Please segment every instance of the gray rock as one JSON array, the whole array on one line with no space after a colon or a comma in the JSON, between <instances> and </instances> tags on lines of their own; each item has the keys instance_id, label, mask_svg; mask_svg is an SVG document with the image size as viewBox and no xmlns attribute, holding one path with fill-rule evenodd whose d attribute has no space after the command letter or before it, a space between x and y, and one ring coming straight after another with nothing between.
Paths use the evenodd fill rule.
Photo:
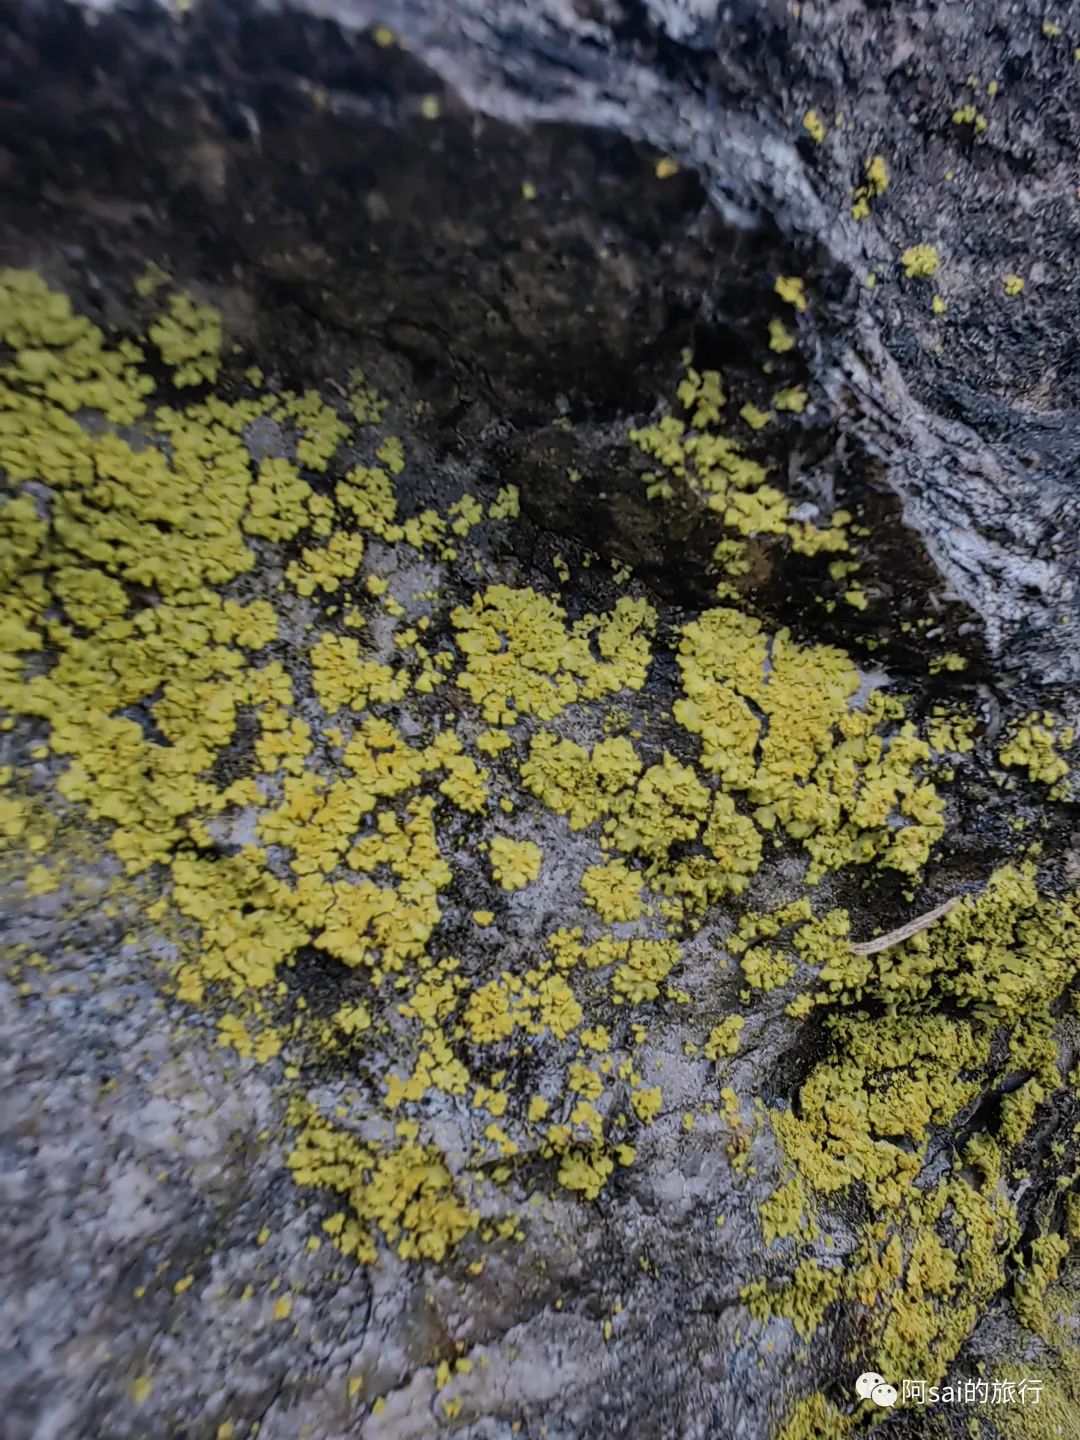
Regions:
<instances>
[{"instance_id":1,"label":"gray rock","mask_svg":"<svg viewBox=\"0 0 1080 1440\"><path fill-rule=\"evenodd\" d=\"M722 370L732 390L765 406L778 383L806 385L812 403L746 441L803 511L846 505L868 524L868 613L823 615L821 570L767 541L756 549L745 598L766 621L844 646L871 635L880 648L860 652L869 681L909 682L923 712L940 696L902 622L926 616L971 662L960 694L1013 718L1037 703L1075 714L1080 691L1077 368L1080 110L1073 37L1048 38L1035 0L955 7L681 0L305 0L183 9L19 0L0 17L0 263L38 266L104 325L133 325L129 278L150 258L221 307L228 337L281 384L328 386L357 366L417 404L408 440L429 462L409 475L418 496L443 500L464 482L518 482L528 522L516 549L486 555L491 578L530 584L560 549L624 561L658 602L665 634L712 597L716 521L701 504L650 505L640 478L648 463L626 437L675 391L685 346ZM680 1114L716 1097L716 1069L682 1048L703 1039L736 990L714 961L737 909L717 914L688 945L680 982L694 1003L654 1024L642 1063L664 1074L665 1113L639 1140L639 1162L593 1205L550 1187L520 1242L492 1247L479 1277L464 1254L429 1270L385 1256L369 1271L306 1244L317 1223L284 1168L283 1095L271 1071L234 1057L160 1001L158 968L170 959L140 927L142 898L133 888L114 917L100 903L116 869L85 850L74 857L83 895L29 899L5 876L8 942L46 952L54 968L0 1006L4 1124L2 1429L6 1440L214 1436L223 1422L267 1440L432 1436L444 1425L435 1368L461 1342L472 1359L455 1431L480 1439L527 1436L765 1440L797 1398L820 1388L850 1398L847 1318L805 1344L787 1321L750 1323L737 1292L762 1273L758 1207L779 1181L780 1159L766 1130L753 1134L751 1175L734 1168L717 1115L686 1131ZM1020 850L1010 818L1038 819L1049 865L1076 864L1068 807L1026 789L1000 813L980 759L950 793L948 838L928 877L926 907ZM575 879L587 850L539 806L512 823L554 858L540 884L507 900L478 967L583 918ZM755 996L728 1082L742 1095L788 1101L815 1057L806 1034L771 996ZM1046 1219L1075 1151L1076 1095L1063 1081L1014 1196L1024 1222ZM849 906L865 934L908 918L910 901L847 875L823 886L821 900ZM1001 1297L973 1329L964 1363L1015 1354L1020 1334ZM668 744L674 676L657 672L634 717L657 757ZM800 872L788 856L757 878L749 901L760 908L797 894ZM887 158L890 188L861 223L851 197L874 153ZM850 1259L857 1217L836 1213L815 1258ZM934 283L904 277L900 253L921 242L941 251ZM468 1148L468 1120L448 1102L430 1118L448 1147ZM775 296L777 275L802 276L811 308L798 317ZM767 321L781 315L800 332L793 358L769 351ZM400 597L456 578L434 565L401 580ZM461 918L477 858L463 827ZM951 118L969 99L987 114L985 134ZM326 1075L325 1101L345 1103L353 1076ZM1062 1074L1075 1064L1075 1024L1062 1022ZM283 438L261 424L252 450L278 454ZM348 1395L348 1378L361 1375L380 1415ZM801 123L813 108L831 128L820 146ZM896 1415L888 1432L918 1436L920 1417ZM289 1323L273 1320L273 1295L295 1296ZM609 592L597 578L580 595L583 608ZM1022 296L1006 299L1003 277L1024 276ZM130 1400L138 1376L153 1380L141 1407ZM252 598L278 583L270 572L251 580ZM769 1273L782 1274L796 1252L782 1247ZM398 42L379 45L372 25L390 25ZM306 615L283 640L300 651ZM960 1123L934 1162L946 1168ZM572 734L595 741L596 716Z\"/></svg>"}]
</instances>

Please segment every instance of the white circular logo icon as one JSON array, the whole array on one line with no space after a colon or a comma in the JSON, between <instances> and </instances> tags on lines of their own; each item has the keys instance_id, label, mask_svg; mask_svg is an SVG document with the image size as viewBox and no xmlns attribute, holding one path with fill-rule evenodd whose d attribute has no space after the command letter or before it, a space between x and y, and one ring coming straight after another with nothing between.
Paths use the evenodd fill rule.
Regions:
<instances>
[{"instance_id":1,"label":"white circular logo icon","mask_svg":"<svg viewBox=\"0 0 1080 1440\"><path fill-rule=\"evenodd\" d=\"M880 1407L886 1408L894 1406L898 1398L898 1393L895 1387L885 1381L883 1377L875 1372L865 1372L857 1378L855 1388L860 1400L871 1400Z\"/></svg>"},{"instance_id":2,"label":"white circular logo icon","mask_svg":"<svg viewBox=\"0 0 1080 1440\"><path fill-rule=\"evenodd\" d=\"M871 1400L880 1407L886 1408L894 1406L899 1396L896 1388L885 1381L881 1375L875 1372L864 1372L857 1379L855 1385L856 1392L861 1400Z\"/></svg>"}]
</instances>

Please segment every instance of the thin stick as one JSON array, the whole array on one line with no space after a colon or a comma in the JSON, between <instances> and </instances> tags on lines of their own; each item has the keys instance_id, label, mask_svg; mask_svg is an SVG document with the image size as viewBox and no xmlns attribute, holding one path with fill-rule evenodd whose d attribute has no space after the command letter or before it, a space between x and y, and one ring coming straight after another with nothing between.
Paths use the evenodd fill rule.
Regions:
<instances>
[{"instance_id":1,"label":"thin stick","mask_svg":"<svg viewBox=\"0 0 1080 1440\"><path fill-rule=\"evenodd\" d=\"M860 955L870 955L892 947L929 927L952 910L962 897L955 896L928 912L896 929L866 942L856 944L852 943L850 947L853 952Z\"/></svg>"}]
</instances>

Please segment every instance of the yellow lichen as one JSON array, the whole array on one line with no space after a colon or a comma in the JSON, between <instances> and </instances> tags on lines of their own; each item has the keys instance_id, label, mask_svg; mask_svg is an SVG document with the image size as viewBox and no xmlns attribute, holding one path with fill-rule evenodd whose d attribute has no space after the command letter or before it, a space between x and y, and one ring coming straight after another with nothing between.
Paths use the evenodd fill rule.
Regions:
<instances>
[{"instance_id":1,"label":"yellow lichen","mask_svg":"<svg viewBox=\"0 0 1080 1440\"><path fill-rule=\"evenodd\" d=\"M220 368L221 332L220 317L214 307L198 304L186 291L170 296L169 305L156 322L149 327L148 334L158 349L165 364L172 368L174 384L181 387L216 381Z\"/></svg>"},{"instance_id":2,"label":"yellow lichen","mask_svg":"<svg viewBox=\"0 0 1080 1440\"><path fill-rule=\"evenodd\" d=\"M829 527L819 527L807 521L793 521L787 496L767 482L766 468L746 455L738 441L711 428L720 423L726 399L718 372L690 370L677 393L690 414L690 425L670 414L655 424L631 431L630 438L662 468L643 475L649 497L672 501L680 490L698 495L732 535L716 545L714 556L729 577L737 577L748 572L746 539L768 535L787 537L795 551L806 554L845 552L850 548L839 511ZM739 415L753 430L760 430L774 417L748 401L740 410ZM802 387L790 387L779 395L786 409L797 412L806 402ZM785 351L794 342L778 320L770 325L772 348ZM729 580L722 581L718 593L725 597L734 592Z\"/></svg>"},{"instance_id":3,"label":"yellow lichen","mask_svg":"<svg viewBox=\"0 0 1080 1440\"><path fill-rule=\"evenodd\" d=\"M311 1112L306 1118L287 1161L295 1182L302 1186L315 1185L341 1195L349 1209L323 1224L341 1250L360 1259L374 1259L373 1231L379 1231L403 1259L419 1258L442 1260L450 1249L475 1228L479 1217L458 1198L450 1174L437 1151L409 1139L386 1147L360 1141Z\"/></svg>"},{"instance_id":4,"label":"yellow lichen","mask_svg":"<svg viewBox=\"0 0 1080 1440\"><path fill-rule=\"evenodd\" d=\"M534 881L538 876L542 859L542 853L539 847L530 841L514 841L504 836L496 836L491 840L490 857L493 877L505 890L512 891L523 888Z\"/></svg>"},{"instance_id":5,"label":"yellow lichen","mask_svg":"<svg viewBox=\"0 0 1080 1440\"><path fill-rule=\"evenodd\" d=\"M235 1056L287 1078L293 1179L336 1198L322 1229L344 1253L370 1263L386 1245L408 1260L443 1261L463 1239L521 1235L518 1215L478 1220L523 1155L580 1198L594 1198L635 1155L636 1131L661 1120L663 1101L644 1022L695 1014L679 976L688 937L725 897L745 891L774 843L807 855L809 883L841 867L878 863L915 884L944 823L929 767L974 745L973 716L936 710L918 730L908 701L867 686L851 657L721 606L687 618L671 641L621 568L612 608L585 614L572 594L473 580L475 531L514 521L521 501L512 485L485 499L462 493L442 510L411 504L406 447L379 429L387 406L358 373L336 394L273 392L249 365L228 394L175 395L224 371L218 319L181 293L170 298L148 337L172 372L158 396L140 343L111 340L36 276L0 270L0 618L3 724L31 734L26 756L0 772L0 839L24 900L66 895L56 840L69 813L158 896L145 912L181 952L170 987L178 1003L208 1008L212 1035ZM1039 896L1032 867L1004 867L929 928L870 955L851 946L861 925L839 907L816 914L807 896L723 929L748 1011L781 985L780 1014L813 1021L819 1041L794 1103L759 1104L752 1119L726 1084L716 1107L680 1097L662 1123L712 1116L733 1170L750 1174L756 1130L770 1124L783 1150L782 1180L761 1208L762 1229L787 1277L759 1276L744 1293L754 1316L786 1316L806 1336L843 1303L870 1361L889 1373L941 1374L1004 1279L1020 1230L1003 1182L1059 1085L1050 1006L1080 968L1078 900ZM744 578L762 536L835 561L834 583L861 595L845 512L821 529L794 519L788 499L721 426L729 403L719 371L688 368L678 393L685 412L634 433L656 466L650 485L699 496L727 532L717 547L728 577ZM583 856L564 901L576 916L531 949L514 938L523 902L502 901L510 946L494 943L491 880L511 891L539 878L540 847L490 832L488 806L517 815L525 799L563 818ZM1000 761L1056 788L1066 779L1067 727L1038 714L1008 731ZM960 1161L926 1172L931 1143L993 1085L1015 1073L993 1133L968 1136ZM851 1251L836 1268L802 1252L830 1198L869 1208ZM301 1061L374 1074L329 1121L309 1099ZM637 699L673 649L681 692L657 740L637 728ZM1061 1241L1049 1234L1034 1245L1016 1309L1039 1324ZM717 1063L738 1053L745 1016L710 1013L707 1038L682 1036L686 1056ZM848 1422L816 1396L788 1416L789 1434L843 1434ZM409 584L409 562L453 564L455 604ZM314 954L347 990L321 1008L299 995ZM281 428L292 458L254 459L245 438L260 418ZM466 1127L460 1148L433 1144L430 1117L441 1094ZM776 293L805 310L803 281L781 276ZM806 392L789 385L774 406L800 414ZM784 354L795 342L775 319L769 345ZM473 943L459 962L445 939L464 930ZM530 1050L543 1057L543 1072L517 1063ZM291 1318L285 1295L269 1311Z\"/></svg>"},{"instance_id":6,"label":"yellow lichen","mask_svg":"<svg viewBox=\"0 0 1080 1440\"><path fill-rule=\"evenodd\" d=\"M807 307L804 282L802 278L794 276L778 276L775 281L774 286L775 293L782 299L793 305L798 311L805 311Z\"/></svg>"},{"instance_id":7,"label":"yellow lichen","mask_svg":"<svg viewBox=\"0 0 1080 1440\"><path fill-rule=\"evenodd\" d=\"M707 1059L717 1060L724 1056L731 1056L737 1052L741 1033L745 1023L744 1017L737 1015L730 1015L711 1030L703 1051Z\"/></svg>"},{"instance_id":8,"label":"yellow lichen","mask_svg":"<svg viewBox=\"0 0 1080 1440\"><path fill-rule=\"evenodd\" d=\"M869 158L865 163L865 182L854 190L852 200L852 216L857 220L867 219L870 213L872 200L883 195L888 187L890 176L884 156L879 153Z\"/></svg>"},{"instance_id":9,"label":"yellow lichen","mask_svg":"<svg viewBox=\"0 0 1080 1440\"><path fill-rule=\"evenodd\" d=\"M712 610L685 628L679 658L686 698L676 702L675 715L682 725L701 737L703 767L718 774L725 788L746 791L758 823L768 830L778 823L810 850L816 872L844 863L875 858L900 870L918 870L942 828L941 804L930 786L918 779L914 765L929 758L929 748L903 724L888 742L880 732L903 713L876 691L862 711L849 710L849 700L858 687L858 676L842 653L825 647L799 648L784 631L772 640L770 666L766 668L766 637L757 623L733 610ZM910 822L896 829L888 819L896 811ZM765 734L750 705L769 718Z\"/></svg>"},{"instance_id":10,"label":"yellow lichen","mask_svg":"<svg viewBox=\"0 0 1080 1440\"><path fill-rule=\"evenodd\" d=\"M937 272L940 266L940 254L932 244L920 243L907 248L900 258L908 278L929 278Z\"/></svg>"},{"instance_id":11,"label":"yellow lichen","mask_svg":"<svg viewBox=\"0 0 1080 1440\"><path fill-rule=\"evenodd\" d=\"M958 126L970 126L976 135L980 134L986 130L988 123L985 117L978 110L974 104L970 103L956 108L952 115L952 122Z\"/></svg>"},{"instance_id":12,"label":"yellow lichen","mask_svg":"<svg viewBox=\"0 0 1080 1440\"><path fill-rule=\"evenodd\" d=\"M470 608L458 607L451 616L466 663L456 682L479 704L488 723L512 724L518 713L551 719L579 699L592 699L622 688L638 689L643 684L650 655L649 636L656 615L643 600L621 599L607 617L589 615L568 627L562 606L529 588L517 591L497 584L474 598ZM598 662L591 653L594 644L602 657Z\"/></svg>"},{"instance_id":13,"label":"yellow lichen","mask_svg":"<svg viewBox=\"0 0 1080 1440\"><path fill-rule=\"evenodd\" d=\"M803 413L807 405L807 395L805 389L801 386L792 386L779 391L773 396L772 403L775 409L782 412Z\"/></svg>"},{"instance_id":14,"label":"yellow lichen","mask_svg":"<svg viewBox=\"0 0 1080 1440\"><path fill-rule=\"evenodd\" d=\"M1044 712L1041 716L1037 713L1029 714L1025 721L1014 728L999 752L999 760L1004 766L1025 769L1030 781L1042 783L1052 787L1054 792L1064 794L1065 790L1061 784L1069 774L1069 765L1058 750L1070 748L1074 742L1075 732L1071 726L1058 726L1051 712Z\"/></svg>"},{"instance_id":15,"label":"yellow lichen","mask_svg":"<svg viewBox=\"0 0 1080 1440\"><path fill-rule=\"evenodd\" d=\"M630 921L639 917L642 913L641 890L641 876L632 871L623 861L606 865L590 867L582 876L582 887L590 904L595 907L602 919L608 922Z\"/></svg>"}]
</instances>

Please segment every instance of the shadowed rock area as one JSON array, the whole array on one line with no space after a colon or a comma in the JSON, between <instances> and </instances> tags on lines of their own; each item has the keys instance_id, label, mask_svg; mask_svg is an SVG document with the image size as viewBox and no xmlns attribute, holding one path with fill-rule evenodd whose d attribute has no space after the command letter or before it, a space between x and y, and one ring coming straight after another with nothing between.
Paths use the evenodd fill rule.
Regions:
<instances>
[{"instance_id":1,"label":"shadowed rock area","mask_svg":"<svg viewBox=\"0 0 1080 1440\"><path fill-rule=\"evenodd\" d=\"M849 1434L1031 1436L1075 1431L1080 918L1075 728L1080 712L1078 314L1080 28L1033 5L705 4L698 0L83 6L22 1L0 11L0 871L4 900L2 1305L10 1341L0 1369L4 1440L79 1437L725 1437L836 1440ZM890 1383L987 1384L936 1407L859 1398L854 1379L870 1369Z\"/></svg>"}]
</instances>

